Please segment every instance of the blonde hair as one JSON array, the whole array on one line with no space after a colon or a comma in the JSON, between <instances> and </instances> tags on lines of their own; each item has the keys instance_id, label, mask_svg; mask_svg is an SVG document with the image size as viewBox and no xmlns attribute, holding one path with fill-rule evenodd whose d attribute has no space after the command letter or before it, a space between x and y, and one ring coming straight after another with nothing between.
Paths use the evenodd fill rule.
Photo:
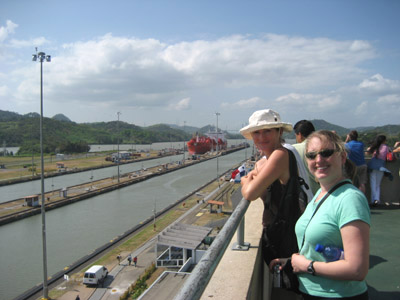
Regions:
<instances>
[{"instance_id":1,"label":"blonde hair","mask_svg":"<svg viewBox=\"0 0 400 300\"><path fill-rule=\"evenodd\" d=\"M338 134L334 132L327 130L320 130L312 133L307 137L306 142L306 150L308 149L309 141L313 138L317 138L321 140L321 142L329 142L333 144L335 150L340 153L347 153L345 146L345 144ZM343 167L344 176L352 180L353 184L354 183L356 172L356 165L347 158L346 157L346 161Z\"/></svg>"}]
</instances>

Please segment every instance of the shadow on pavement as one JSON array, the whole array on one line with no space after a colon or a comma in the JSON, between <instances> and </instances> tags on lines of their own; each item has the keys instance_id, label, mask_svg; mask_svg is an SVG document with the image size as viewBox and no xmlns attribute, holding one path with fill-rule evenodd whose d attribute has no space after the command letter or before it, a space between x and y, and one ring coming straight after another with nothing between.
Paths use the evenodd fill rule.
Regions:
<instances>
[{"instance_id":1,"label":"shadow on pavement","mask_svg":"<svg viewBox=\"0 0 400 300\"><path fill-rule=\"evenodd\" d=\"M400 292L391 291L393 292L391 292L379 291L368 285L369 300L399 300L400 298Z\"/></svg>"},{"instance_id":2,"label":"shadow on pavement","mask_svg":"<svg viewBox=\"0 0 400 300\"><path fill-rule=\"evenodd\" d=\"M371 269L375 266L381 263L387 262L387 260L379 256L374 255L370 255L369 269Z\"/></svg>"}]
</instances>

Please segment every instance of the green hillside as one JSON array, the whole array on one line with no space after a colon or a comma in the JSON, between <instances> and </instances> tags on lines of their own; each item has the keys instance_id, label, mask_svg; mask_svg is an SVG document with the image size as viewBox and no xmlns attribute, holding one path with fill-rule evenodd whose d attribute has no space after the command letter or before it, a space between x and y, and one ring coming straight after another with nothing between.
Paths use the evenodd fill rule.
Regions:
<instances>
[{"instance_id":1,"label":"green hillside","mask_svg":"<svg viewBox=\"0 0 400 300\"><path fill-rule=\"evenodd\" d=\"M44 118L43 123L44 152L49 153L61 152L65 153L89 151L89 144L148 144L158 142L174 142L188 140L197 133L204 134L210 131L215 131L215 125L209 125L199 128L187 125L183 126L159 124L146 127L142 127L120 121L89 123L80 124L73 122L67 117L61 114L57 114L52 118ZM26 153L39 152L39 128L40 116L36 113L21 115L17 113L0 110L0 143L5 147L20 146L20 154ZM393 145L395 141L400 140L400 125L387 125L379 127L361 127L357 129L360 134L360 140L366 144L370 143L377 134L385 134L388 138L388 144ZM322 120L311 120L316 129L334 130L344 138L351 129L332 124ZM235 134L225 132L227 139L239 139L243 138L239 133ZM285 139L295 139L294 132L285 134Z\"/></svg>"}]
</instances>

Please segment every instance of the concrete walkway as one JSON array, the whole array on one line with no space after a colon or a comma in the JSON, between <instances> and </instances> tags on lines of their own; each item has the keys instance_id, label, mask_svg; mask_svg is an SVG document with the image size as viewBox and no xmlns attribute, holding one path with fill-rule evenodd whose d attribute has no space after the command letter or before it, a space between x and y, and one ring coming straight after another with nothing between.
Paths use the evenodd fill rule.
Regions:
<instances>
[{"instance_id":1,"label":"concrete walkway","mask_svg":"<svg viewBox=\"0 0 400 300\"><path fill-rule=\"evenodd\" d=\"M116 266L109 274L103 288L97 288L95 292L91 295L90 300L119 300L123 293L125 293L128 289L144 272L155 260L155 238L145 245L131 254L133 257L137 256L138 260L136 268L133 264L129 265L127 259L123 260L120 265Z\"/></svg>"},{"instance_id":2,"label":"concrete walkway","mask_svg":"<svg viewBox=\"0 0 400 300\"><path fill-rule=\"evenodd\" d=\"M370 268L366 279L368 286L369 296L370 300L400 300L400 260L399 256L400 252L400 209L395 207L379 207L371 209L370 253Z\"/></svg>"}]
</instances>

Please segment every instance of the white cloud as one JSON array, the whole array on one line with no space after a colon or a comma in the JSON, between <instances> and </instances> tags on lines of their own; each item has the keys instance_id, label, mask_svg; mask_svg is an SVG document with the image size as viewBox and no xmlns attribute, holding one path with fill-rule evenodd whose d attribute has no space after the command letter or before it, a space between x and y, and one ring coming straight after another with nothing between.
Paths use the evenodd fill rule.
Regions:
<instances>
[{"instance_id":1,"label":"white cloud","mask_svg":"<svg viewBox=\"0 0 400 300\"><path fill-rule=\"evenodd\" d=\"M9 95L9 90L7 86L0 86L0 97L4 97Z\"/></svg>"},{"instance_id":2,"label":"white cloud","mask_svg":"<svg viewBox=\"0 0 400 300\"><path fill-rule=\"evenodd\" d=\"M5 27L3 26L0 27L0 43L4 42L8 37L9 35L14 33L16 28L18 27L18 25L14 23L10 20L8 20L6 21L6 25Z\"/></svg>"},{"instance_id":3,"label":"white cloud","mask_svg":"<svg viewBox=\"0 0 400 300\"><path fill-rule=\"evenodd\" d=\"M247 108L254 108L260 106L263 102L261 98L257 97L253 97L249 99L243 99L236 102L231 102L233 103L227 102L223 102L221 105L221 107L226 108L238 109Z\"/></svg>"},{"instance_id":4,"label":"white cloud","mask_svg":"<svg viewBox=\"0 0 400 300\"><path fill-rule=\"evenodd\" d=\"M180 111L188 110L190 107L190 103L191 99L189 98L184 98L177 103L173 103L169 105L169 110L173 110Z\"/></svg>"},{"instance_id":5,"label":"white cloud","mask_svg":"<svg viewBox=\"0 0 400 300\"><path fill-rule=\"evenodd\" d=\"M230 112L233 116L223 115L236 120L239 110L241 118L246 119L254 110L269 107L287 115L292 111L293 118L299 119L298 115L303 114L316 118L323 117L323 113L353 109L360 103L347 104L345 95L340 94L337 87L356 86L365 76L359 65L375 57L375 51L368 41L336 41L331 39L295 37L269 34L259 37L235 35L212 40L197 40L188 42L168 43L153 39L141 39L130 37L119 37L108 34L95 39L66 44L46 50L52 57L52 63L44 63L44 89L47 108L60 110L76 122L87 121L96 116L98 121L102 109L105 116L114 108L133 112L132 118L146 118L152 112L170 111L169 117L175 120L179 118L178 111L184 111L187 119L200 119L200 111L210 110L210 116L221 107ZM6 98L0 94L0 101L11 99L14 106L28 110L38 98L38 64L23 62L20 67L9 72L2 83L10 92ZM367 90L377 83L393 88L399 81L385 79L378 74L359 84L359 90ZM8 44L16 49L27 46L28 42L12 40ZM44 38L37 38L36 43L51 43ZM174 103L169 99L182 99ZM89 115L82 111L93 111ZM53 111L53 115L61 111Z\"/></svg>"},{"instance_id":6,"label":"white cloud","mask_svg":"<svg viewBox=\"0 0 400 300\"><path fill-rule=\"evenodd\" d=\"M361 102L356 108L355 111L355 115L360 116L367 115L368 111L368 102L366 101Z\"/></svg>"},{"instance_id":7,"label":"white cloud","mask_svg":"<svg viewBox=\"0 0 400 300\"><path fill-rule=\"evenodd\" d=\"M400 108L400 95L398 94L391 94L393 95L388 95L380 97L379 96L378 103L388 105L398 105Z\"/></svg>"},{"instance_id":8,"label":"white cloud","mask_svg":"<svg viewBox=\"0 0 400 300\"><path fill-rule=\"evenodd\" d=\"M51 42L44 37L38 37L40 38L36 38L29 40L21 40L11 39L9 45L14 48L39 47L50 43Z\"/></svg>"},{"instance_id":9,"label":"white cloud","mask_svg":"<svg viewBox=\"0 0 400 300\"><path fill-rule=\"evenodd\" d=\"M381 74L376 74L367 79L363 80L359 85L360 90L364 91L368 91L382 93L382 92L386 93L390 93L394 91L400 91L400 81L398 80L393 80L384 78Z\"/></svg>"},{"instance_id":10,"label":"white cloud","mask_svg":"<svg viewBox=\"0 0 400 300\"><path fill-rule=\"evenodd\" d=\"M350 50L358 52L361 51L365 50L368 51L372 50L371 47L370 43L369 43L365 41L356 40L352 42L350 46Z\"/></svg>"},{"instance_id":11,"label":"white cloud","mask_svg":"<svg viewBox=\"0 0 400 300\"><path fill-rule=\"evenodd\" d=\"M281 96L276 99L276 102L280 104L286 108L300 108L307 111L312 112L319 112L324 111L331 110L339 106L341 103L340 95L335 95L313 94L305 94L292 93L285 95Z\"/></svg>"}]
</instances>

